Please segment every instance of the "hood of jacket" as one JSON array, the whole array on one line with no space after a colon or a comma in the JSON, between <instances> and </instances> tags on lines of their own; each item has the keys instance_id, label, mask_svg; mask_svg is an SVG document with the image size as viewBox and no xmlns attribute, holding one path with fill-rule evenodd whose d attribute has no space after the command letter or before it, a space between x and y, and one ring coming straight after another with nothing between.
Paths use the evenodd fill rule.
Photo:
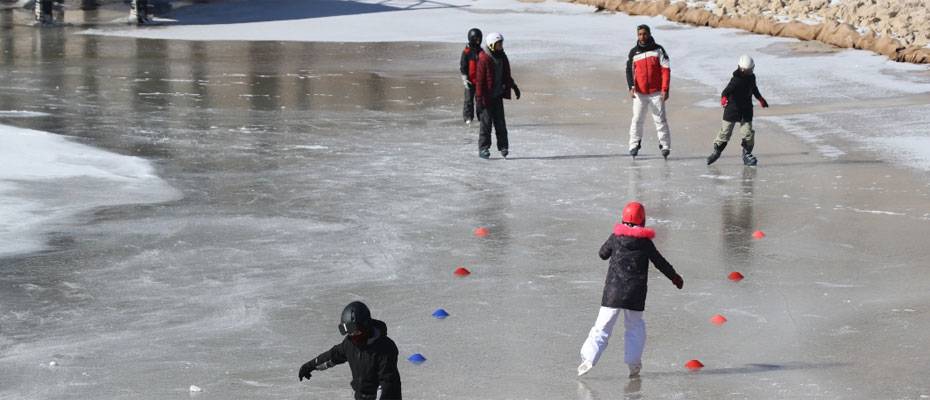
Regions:
<instances>
[{"instance_id":1,"label":"hood of jacket","mask_svg":"<svg viewBox=\"0 0 930 400\"><path fill-rule=\"evenodd\" d=\"M655 236L655 231L652 229L644 227L632 227L621 223L619 223L614 226L613 234L618 237L621 245L625 248L633 250L640 249L645 243L644 239L652 240Z\"/></svg>"}]
</instances>

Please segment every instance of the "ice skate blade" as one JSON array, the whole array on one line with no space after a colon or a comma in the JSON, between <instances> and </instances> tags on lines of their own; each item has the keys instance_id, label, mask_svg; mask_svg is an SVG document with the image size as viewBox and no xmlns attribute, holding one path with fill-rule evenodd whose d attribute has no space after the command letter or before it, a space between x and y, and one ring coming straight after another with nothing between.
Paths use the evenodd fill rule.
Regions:
<instances>
[{"instance_id":1,"label":"ice skate blade","mask_svg":"<svg viewBox=\"0 0 930 400\"><path fill-rule=\"evenodd\" d=\"M586 362L582 362L578 367L578 376L580 377L588 373L593 367L592 363Z\"/></svg>"}]
</instances>

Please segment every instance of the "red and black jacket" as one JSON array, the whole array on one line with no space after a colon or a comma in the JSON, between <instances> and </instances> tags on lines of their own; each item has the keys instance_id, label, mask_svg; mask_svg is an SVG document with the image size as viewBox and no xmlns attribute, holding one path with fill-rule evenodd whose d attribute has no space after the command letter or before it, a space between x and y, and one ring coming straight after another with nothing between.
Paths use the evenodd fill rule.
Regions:
<instances>
[{"instance_id":1,"label":"red and black jacket","mask_svg":"<svg viewBox=\"0 0 930 400\"><path fill-rule=\"evenodd\" d=\"M509 61L505 53L502 52L498 55L490 55L485 48L480 54L476 70L476 98L482 106L486 106L491 98L495 96L495 85L500 85L497 96L506 99L511 99L511 90L517 87L511 75L511 71ZM501 76L495 76L496 63L500 63Z\"/></svg>"},{"instance_id":2,"label":"red and black jacket","mask_svg":"<svg viewBox=\"0 0 930 400\"><path fill-rule=\"evenodd\" d=\"M630 89L635 89L637 93L650 94L661 91L666 93L669 89L670 79L670 64L668 55L662 46L657 44L651 39L644 45L639 44L630 50L626 67L627 82Z\"/></svg>"},{"instance_id":3,"label":"red and black jacket","mask_svg":"<svg viewBox=\"0 0 930 400\"><path fill-rule=\"evenodd\" d=\"M481 52L480 46L476 46L466 45L462 53L460 61L460 73L465 76L467 76L469 81L473 84L475 84L475 80L478 60Z\"/></svg>"}]
</instances>

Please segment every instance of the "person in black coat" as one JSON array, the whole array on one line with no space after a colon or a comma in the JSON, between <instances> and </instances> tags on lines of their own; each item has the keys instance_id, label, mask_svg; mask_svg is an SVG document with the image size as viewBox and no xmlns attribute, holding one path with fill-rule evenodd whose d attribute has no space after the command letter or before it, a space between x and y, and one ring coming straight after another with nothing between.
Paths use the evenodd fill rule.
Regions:
<instances>
[{"instance_id":1,"label":"person in black coat","mask_svg":"<svg viewBox=\"0 0 930 400\"><path fill-rule=\"evenodd\" d=\"M707 159L707 165L714 163L719 157L727 145L735 125L739 123L743 137L741 142L742 148L742 157L745 165L752 166L757 165L757 159L752 153L754 146L754 131L752 127L753 108L752 103L753 96L758 99L761 107L767 108L768 104L760 93L756 84L756 77L754 73L754 61L748 55L744 55L739 58L738 69L733 74L729 83L721 95L721 104L724 108L722 127L717 135L713 145L715 149Z\"/></svg>"},{"instance_id":2,"label":"person in black coat","mask_svg":"<svg viewBox=\"0 0 930 400\"><path fill-rule=\"evenodd\" d=\"M387 335L386 323L371 318L369 309L362 302L353 302L346 306L342 315L342 322L339 326L340 333L346 336L343 341L301 366L298 374L299 380L310 379L312 371L321 371L336 365L348 362L352 373L351 387L355 392L355 400L378 400L377 394L380 390L380 400L402 400L400 375L397 368L398 350L395 343Z\"/></svg>"},{"instance_id":3,"label":"person in black coat","mask_svg":"<svg viewBox=\"0 0 930 400\"><path fill-rule=\"evenodd\" d=\"M480 29L473 28L468 31L467 36L468 42L463 51L460 58L460 71L463 83L465 87L464 92L463 119L466 124L471 124L475 117L476 72L479 56L482 51L481 46L483 35Z\"/></svg>"},{"instance_id":4,"label":"person in black coat","mask_svg":"<svg viewBox=\"0 0 930 400\"><path fill-rule=\"evenodd\" d=\"M625 353L624 360L630 371L629 377L637 378L641 369L646 336L645 323L642 318L647 291L648 269L650 261L680 290L683 286L683 279L659 252L651 240L656 235L653 230L645 227L645 209L639 202L631 202L624 208L621 223L616 225L612 234L602 246L599 252L600 259L609 260L609 266L598 317L581 349L582 362L578 369L578 376L586 374L596 365L607 344L621 310L624 315L625 337Z\"/></svg>"}]
</instances>

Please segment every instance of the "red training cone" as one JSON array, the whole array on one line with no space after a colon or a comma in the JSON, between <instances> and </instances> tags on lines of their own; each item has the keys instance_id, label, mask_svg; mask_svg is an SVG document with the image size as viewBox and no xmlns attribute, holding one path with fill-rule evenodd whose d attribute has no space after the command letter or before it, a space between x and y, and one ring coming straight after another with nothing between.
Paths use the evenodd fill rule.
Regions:
<instances>
[{"instance_id":1,"label":"red training cone","mask_svg":"<svg viewBox=\"0 0 930 400\"><path fill-rule=\"evenodd\" d=\"M756 239L761 239L766 236L765 233L760 230L758 230L754 232L752 236Z\"/></svg>"},{"instance_id":2,"label":"red training cone","mask_svg":"<svg viewBox=\"0 0 930 400\"><path fill-rule=\"evenodd\" d=\"M695 371L699 370L705 366L698 360L694 359L687 362L684 365L686 368L692 371Z\"/></svg>"},{"instance_id":3,"label":"red training cone","mask_svg":"<svg viewBox=\"0 0 930 400\"><path fill-rule=\"evenodd\" d=\"M464 267L459 267L454 271L454 275L461 277L469 276L471 272L466 268Z\"/></svg>"},{"instance_id":4,"label":"red training cone","mask_svg":"<svg viewBox=\"0 0 930 400\"><path fill-rule=\"evenodd\" d=\"M740 272L733 271L735 272L731 272L728 276L728 279L735 282L738 282L745 278L744 277Z\"/></svg>"},{"instance_id":5,"label":"red training cone","mask_svg":"<svg viewBox=\"0 0 930 400\"><path fill-rule=\"evenodd\" d=\"M489 232L487 228L483 227L479 227L474 230L474 235L482 238L488 236Z\"/></svg>"},{"instance_id":6,"label":"red training cone","mask_svg":"<svg viewBox=\"0 0 930 400\"><path fill-rule=\"evenodd\" d=\"M719 314L715 314L710 320L710 322L714 324L714 325L721 326L727 322L727 319L723 316Z\"/></svg>"}]
</instances>

